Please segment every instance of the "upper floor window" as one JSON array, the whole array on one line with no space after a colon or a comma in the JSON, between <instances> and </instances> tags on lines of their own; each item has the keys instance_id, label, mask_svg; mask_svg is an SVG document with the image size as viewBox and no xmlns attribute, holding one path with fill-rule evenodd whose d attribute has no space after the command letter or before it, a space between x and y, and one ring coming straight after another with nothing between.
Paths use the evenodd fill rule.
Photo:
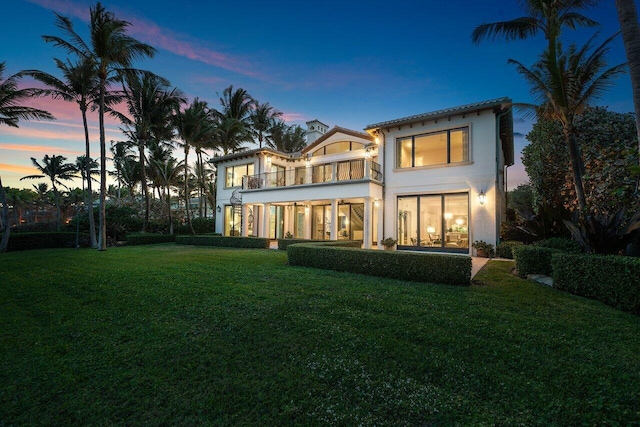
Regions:
<instances>
[{"instance_id":1,"label":"upper floor window","mask_svg":"<svg viewBox=\"0 0 640 427\"><path fill-rule=\"evenodd\" d=\"M396 146L397 160L396 164L398 168L408 168L433 165L464 162L469 160L469 127L460 128L412 136L408 137L398 138Z\"/></svg>"},{"instance_id":2,"label":"upper floor window","mask_svg":"<svg viewBox=\"0 0 640 427\"><path fill-rule=\"evenodd\" d=\"M329 144L313 152L313 156L317 156L335 154L352 151L359 149L364 149L364 144L356 142L350 141L342 141Z\"/></svg>"},{"instance_id":3,"label":"upper floor window","mask_svg":"<svg viewBox=\"0 0 640 427\"><path fill-rule=\"evenodd\" d=\"M242 180L243 176L248 175L254 175L254 163L250 163L246 164L226 167L226 176L225 187L236 187L242 185Z\"/></svg>"}]
</instances>

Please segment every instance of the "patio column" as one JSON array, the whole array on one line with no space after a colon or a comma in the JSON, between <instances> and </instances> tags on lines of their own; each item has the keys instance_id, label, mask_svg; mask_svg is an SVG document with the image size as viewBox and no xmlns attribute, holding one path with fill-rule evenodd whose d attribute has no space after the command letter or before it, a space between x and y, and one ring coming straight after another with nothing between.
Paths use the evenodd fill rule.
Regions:
<instances>
[{"instance_id":1,"label":"patio column","mask_svg":"<svg viewBox=\"0 0 640 427\"><path fill-rule=\"evenodd\" d=\"M331 205L332 209L331 210L331 223L330 236L330 240L337 240L338 224L338 201L337 199L333 199Z\"/></svg>"},{"instance_id":2,"label":"patio column","mask_svg":"<svg viewBox=\"0 0 640 427\"><path fill-rule=\"evenodd\" d=\"M387 237L383 235L384 233L384 223L385 219L384 217L386 200L378 200L378 207L373 209L377 209L378 218L377 229L377 236L378 241L376 243L378 250L382 250L385 248L381 245L379 241ZM390 233L389 236L393 236Z\"/></svg>"},{"instance_id":3,"label":"patio column","mask_svg":"<svg viewBox=\"0 0 640 427\"><path fill-rule=\"evenodd\" d=\"M246 204L242 204L241 207L242 222L241 236L248 236L248 224L249 220L248 219L249 215L248 210L248 205Z\"/></svg>"},{"instance_id":4,"label":"patio column","mask_svg":"<svg viewBox=\"0 0 640 427\"><path fill-rule=\"evenodd\" d=\"M270 208L270 204L268 203L264 203L266 204L263 204L262 227L262 232L261 237L266 237L271 238L271 236L269 236L269 226Z\"/></svg>"},{"instance_id":5,"label":"patio column","mask_svg":"<svg viewBox=\"0 0 640 427\"><path fill-rule=\"evenodd\" d=\"M364 208L363 234L363 248L367 249L371 249L372 243L371 231L372 229L372 202L370 198L365 199Z\"/></svg>"}]
</instances>

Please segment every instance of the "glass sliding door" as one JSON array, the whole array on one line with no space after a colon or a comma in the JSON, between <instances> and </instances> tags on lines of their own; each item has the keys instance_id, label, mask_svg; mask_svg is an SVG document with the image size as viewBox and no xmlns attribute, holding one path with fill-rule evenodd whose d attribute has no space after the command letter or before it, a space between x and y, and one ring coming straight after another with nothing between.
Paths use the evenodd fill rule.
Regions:
<instances>
[{"instance_id":1,"label":"glass sliding door","mask_svg":"<svg viewBox=\"0 0 640 427\"><path fill-rule=\"evenodd\" d=\"M398 197L398 216L397 220L398 240L398 245L410 249L430 248L454 251L467 252L469 247L469 208L468 193L460 194L447 194L416 196L404 196Z\"/></svg>"},{"instance_id":2,"label":"glass sliding door","mask_svg":"<svg viewBox=\"0 0 640 427\"><path fill-rule=\"evenodd\" d=\"M274 239L278 239L283 238L284 234L284 206L274 205L270 206L269 231L269 238Z\"/></svg>"},{"instance_id":3,"label":"glass sliding door","mask_svg":"<svg viewBox=\"0 0 640 427\"><path fill-rule=\"evenodd\" d=\"M313 206L312 213L312 239L323 240L330 240L331 222L331 205L317 205Z\"/></svg>"},{"instance_id":4,"label":"glass sliding door","mask_svg":"<svg viewBox=\"0 0 640 427\"><path fill-rule=\"evenodd\" d=\"M304 238L304 234L305 212L305 206L295 206L294 221L294 238Z\"/></svg>"}]
</instances>

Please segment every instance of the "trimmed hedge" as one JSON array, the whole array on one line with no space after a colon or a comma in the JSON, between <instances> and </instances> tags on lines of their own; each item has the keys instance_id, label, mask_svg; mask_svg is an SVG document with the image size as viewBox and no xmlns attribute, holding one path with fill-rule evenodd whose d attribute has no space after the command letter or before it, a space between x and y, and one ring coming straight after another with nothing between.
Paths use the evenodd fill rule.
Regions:
<instances>
[{"instance_id":1,"label":"trimmed hedge","mask_svg":"<svg viewBox=\"0 0 640 427\"><path fill-rule=\"evenodd\" d=\"M295 238L291 239L278 239L278 250L287 250L288 246L293 244L308 243L314 243L324 245L337 246L358 247L362 247L362 241L348 241L344 240L338 241L325 241L309 239L298 239Z\"/></svg>"},{"instance_id":2,"label":"trimmed hedge","mask_svg":"<svg viewBox=\"0 0 640 427\"><path fill-rule=\"evenodd\" d=\"M580 254L584 253L584 251L580 244L573 240L566 238L557 237L553 237L539 241L534 243L535 246L544 247L558 250L564 253L575 254Z\"/></svg>"},{"instance_id":3,"label":"trimmed hedge","mask_svg":"<svg viewBox=\"0 0 640 427\"><path fill-rule=\"evenodd\" d=\"M189 245L196 245L222 247L247 248L253 248L268 249L270 244L270 239L257 237L240 237L218 236L176 236L174 241L178 244Z\"/></svg>"},{"instance_id":4,"label":"trimmed hedge","mask_svg":"<svg viewBox=\"0 0 640 427\"><path fill-rule=\"evenodd\" d=\"M328 242L324 243L307 243L290 245L287 250L289 265L318 268L411 281L466 286L470 284L472 262L470 256L433 254L411 252L356 249L345 247L338 247L350 242Z\"/></svg>"},{"instance_id":5,"label":"trimmed hedge","mask_svg":"<svg viewBox=\"0 0 640 427\"><path fill-rule=\"evenodd\" d=\"M512 247L516 246L520 246L524 244L519 241L504 241L497 245L496 250L496 256L502 258L513 259Z\"/></svg>"},{"instance_id":6,"label":"trimmed hedge","mask_svg":"<svg viewBox=\"0 0 640 427\"><path fill-rule=\"evenodd\" d=\"M554 253L559 253L559 250L545 247L529 245L524 245L520 246L513 246L512 249L513 257L518 275L524 278L530 274L541 274L550 276L552 272L551 258Z\"/></svg>"},{"instance_id":7,"label":"trimmed hedge","mask_svg":"<svg viewBox=\"0 0 640 427\"><path fill-rule=\"evenodd\" d=\"M7 251L14 251L40 249L63 248L76 248L76 232L30 232L14 233L12 232L10 236ZM90 247L90 237L86 234L80 232L80 247Z\"/></svg>"},{"instance_id":8,"label":"trimmed hedge","mask_svg":"<svg viewBox=\"0 0 640 427\"><path fill-rule=\"evenodd\" d=\"M599 301L603 303L640 316L640 259L623 256L580 255L557 253L552 256L554 287L570 293Z\"/></svg>"},{"instance_id":9,"label":"trimmed hedge","mask_svg":"<svg viewBox=\"0 0 640 427\"><path fill-rule=\"evenodd\" d=\"M126 236L127 245L141 245L162 243L171 242L175 242L176 236L167 234L147 233L137 233L135 234L130 234Z\"/></svg>"}]
</instances>

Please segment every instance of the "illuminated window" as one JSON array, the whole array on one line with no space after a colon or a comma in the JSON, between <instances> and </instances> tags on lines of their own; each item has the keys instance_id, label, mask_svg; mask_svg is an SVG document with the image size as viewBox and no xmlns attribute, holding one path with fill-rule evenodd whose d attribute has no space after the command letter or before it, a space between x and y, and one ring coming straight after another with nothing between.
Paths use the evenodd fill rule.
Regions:
<instances>
[{"instance_id":1,"label":"illuminated window","mask_svg":"<svg viewBox=\"0 0 640 427\"><path fill-rule=\"evenodd\" d=\"M409 137L398 138L396 142L396 164L398 168L408 168L443 164L464 162L469 160L469 128L461 128L425 134L417 135Z\"/></svg>"},{"instance_id":2,"label":"illuminated window","mask_svg":"<svg viewBox=\"0 0 640 427\"><path fill-rule=\"evenodd\" d=\"M242 180L243 176L248 175L254 175L254 163L249 164L231 166L226 167L226 176L225 187L237 187L242 185Z\"/></svg>"},{"instance_id":3,"label":"illuminated window","mask_svg":"<svg viewBox=\"0 0 640 427\"><path fill-rule=\"evenodd\" d=\"M335 154L352 151L360 149L364 149L364 144L356 142L350 141L340 141L325 146L317 150L312 153L313 156L317 156Z\"/></svg>"}]
</instances>

